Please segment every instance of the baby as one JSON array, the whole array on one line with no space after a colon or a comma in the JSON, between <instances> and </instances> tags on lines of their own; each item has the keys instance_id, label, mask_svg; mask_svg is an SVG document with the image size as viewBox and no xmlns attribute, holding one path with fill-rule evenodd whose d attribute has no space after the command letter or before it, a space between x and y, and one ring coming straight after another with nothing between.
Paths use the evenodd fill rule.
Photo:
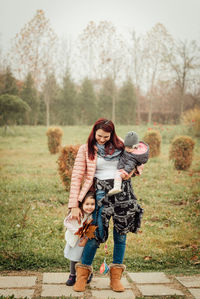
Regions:
<instances>
[{"instance_id":1,"label":"baby","mask_svg":"<svg viewBox=\"0 0 200 299\"><path fill-rule=\"evenodd\" d=\"M139 138L136 132L132 131L127 133L124 143L125 147L123 154L121 156L117 166L118 169L114 180L114 187L108 193L109 196L119 193L123 190L121 190L122 179L125 177L135 169L137 173L137 166L138 166L147 162L148 161L149 153L149 146L145 142L139 141Z\"/></svg>"}]
</instances>

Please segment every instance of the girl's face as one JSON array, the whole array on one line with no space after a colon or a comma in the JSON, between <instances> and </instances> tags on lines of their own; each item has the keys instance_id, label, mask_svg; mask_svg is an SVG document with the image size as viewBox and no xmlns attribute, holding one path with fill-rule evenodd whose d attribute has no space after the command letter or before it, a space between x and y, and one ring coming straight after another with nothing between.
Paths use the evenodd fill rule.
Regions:
<instances>
[{"instance_id":1,"label":"girl's face","mask_svg":"<svg viewBox=\"0 0 200 299\"><path fill-rule=\"evenodd\" d=\"M88 197L83 204L82 208L85 213L89 214L93 212L95 208L95 199L92 197Z\"/></svg>"},{"instance_id":2,"label":"girl's face","mask_svg":"<svg viewBox=\"0 0 200 299\"><path fill-rule=\"evenodd\" d=\"M106 142L110 140L111 134L110 132L105 132L104 130L100 129L99 129L96 131L95 138L98 144L102 145L106 143Z\"/></svg>"}]
</instances>

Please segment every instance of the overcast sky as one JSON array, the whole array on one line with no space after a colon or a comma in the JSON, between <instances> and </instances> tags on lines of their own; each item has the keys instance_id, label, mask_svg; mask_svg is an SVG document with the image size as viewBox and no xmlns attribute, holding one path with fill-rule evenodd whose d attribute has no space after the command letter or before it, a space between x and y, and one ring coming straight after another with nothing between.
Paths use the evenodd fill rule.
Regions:
<instances>
[{"instance_id":1,"label":"overcast sky","mask_svg":"<svg viewBox=\"0 0 200 299\"><path fill-rule=\"evenodd\" d=\"M137 34L145 33L153 27L158 22L162 23L172 35L176 39L190 39L200 40L200 0L0 0L0 45L4 50L8 48L11 39L15 37L16 33L20 32L24 25L32 19L36 13L37 8L45 11L45 15L50 21L52 27L59 37L76 37L86 26L91 21L98 22L102 20L106 20L110 21L116 26L119 31L124 32L135 29Z\"/></svg>"}]
</instances>

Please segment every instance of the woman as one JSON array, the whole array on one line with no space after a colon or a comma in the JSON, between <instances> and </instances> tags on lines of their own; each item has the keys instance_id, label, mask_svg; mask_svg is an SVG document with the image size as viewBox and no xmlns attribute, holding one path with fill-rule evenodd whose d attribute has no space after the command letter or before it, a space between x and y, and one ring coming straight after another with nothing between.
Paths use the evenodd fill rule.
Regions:
<instances>
[{"instance_id":1,"label":"woman","mask_svg":"<svg viewBox=\"0 0 200 299\"><path fill-rule=\"evenodd\" d=\"M79 149L75 161L71 179L71 184L69 202L68 206L71 210L72 218L80 221L82 214L79 208L79 201L81 202L88 191L92 188L96 191L96 205L93 214L93 221L98 227L96 231L96 237L88 241L83 251L81 262L76 265L77 279L73 289L76 291L84 291L89 276L92 271L92 263L98 247L100 243L105 242L108 237L108 230L110 217L113 216L113 235L114 241L113 262L110 266L110 285L113 290L119 292L124 291L124 288L120 281L122 273L125 269L123 262L126 244L126 234L129 232L136 232L140 225L140 221L143 211L137 203L131 184L130 178L133 173L126 177L122 184L122 192L116 195L108 197L107 194L112 189L117 166L120 156L124 149L124 143L116 136L114 124L109 120L102 118L96 121L88 138L87 144L82 145ZM140 173L142 172L143 164L136 170Z\"/></svg>"}]
</instances>

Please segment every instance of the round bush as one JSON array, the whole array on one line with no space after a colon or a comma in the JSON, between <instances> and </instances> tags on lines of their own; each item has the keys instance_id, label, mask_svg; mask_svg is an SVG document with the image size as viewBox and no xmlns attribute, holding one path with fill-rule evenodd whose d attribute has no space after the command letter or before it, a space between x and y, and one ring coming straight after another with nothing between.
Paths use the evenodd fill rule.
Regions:
<instances>
[{"instance_id":1,"label":"round bush","mask_svg":"<svg viewBox=\"0 0 200 299\"><path fill-rule=\"evenodd\" d=\"M187 170L190 166L192 162L193 156L193 150L195 143L190 136L181 136L179 137L174 138L170 147L169 155L169 159L174 161L174 165L177 170Z\"/></svg>"},{"instance_id":2,"label":"round bush","mask_svg":"<svg viewBox=\"0 0 200 299\"><path fill-rule=\"evenodd\" d=\"M75 159L80 145L74 145L76 146L71 145L70 146L66 146L62 148L60 155L57 161L58 165L59 174L61 178L62 182L65 187L65 188L68 192L69 190L71 179L72 170L73 168Z\"/></svg>"},{"instance_id":3,"label":"round bush","mask_svg":"<svg viewBox=\"0 0 200 299\"><path fill-rule=\"evenodd\" d=\"M149 156L150 158L159 156L160 152L161 142L161 136L159 132L160 131L152 130L147 132L146 131L144 138L143 137L144 142L146 142L149 146L150 150L149 152Z\"/></svg>"},{"instance_id":4,"label":"round bush","mask_svg":"<svg viewBox=\"0 0 200 299\"><path fill-rule=\"evenodd\" d=\"M63 132L59 127L52 127L47 130L46 134L48 138L48 147L51 154L55 154L58 153L61 147L62 138Z\"/></svg>"},{"instance_id":5,"label":"round bush","mask_svg":"<svg viewBox=\"0 0 200 299\"><path fill-rule=\"evenodd\" d=\"M181 118L183 123L187 125L190 129L192 132L194 136L199 137L200 135L200 110L199 108L196 108L189 110L183 113L182 117Z\"/></svg>"}]
</instances>

